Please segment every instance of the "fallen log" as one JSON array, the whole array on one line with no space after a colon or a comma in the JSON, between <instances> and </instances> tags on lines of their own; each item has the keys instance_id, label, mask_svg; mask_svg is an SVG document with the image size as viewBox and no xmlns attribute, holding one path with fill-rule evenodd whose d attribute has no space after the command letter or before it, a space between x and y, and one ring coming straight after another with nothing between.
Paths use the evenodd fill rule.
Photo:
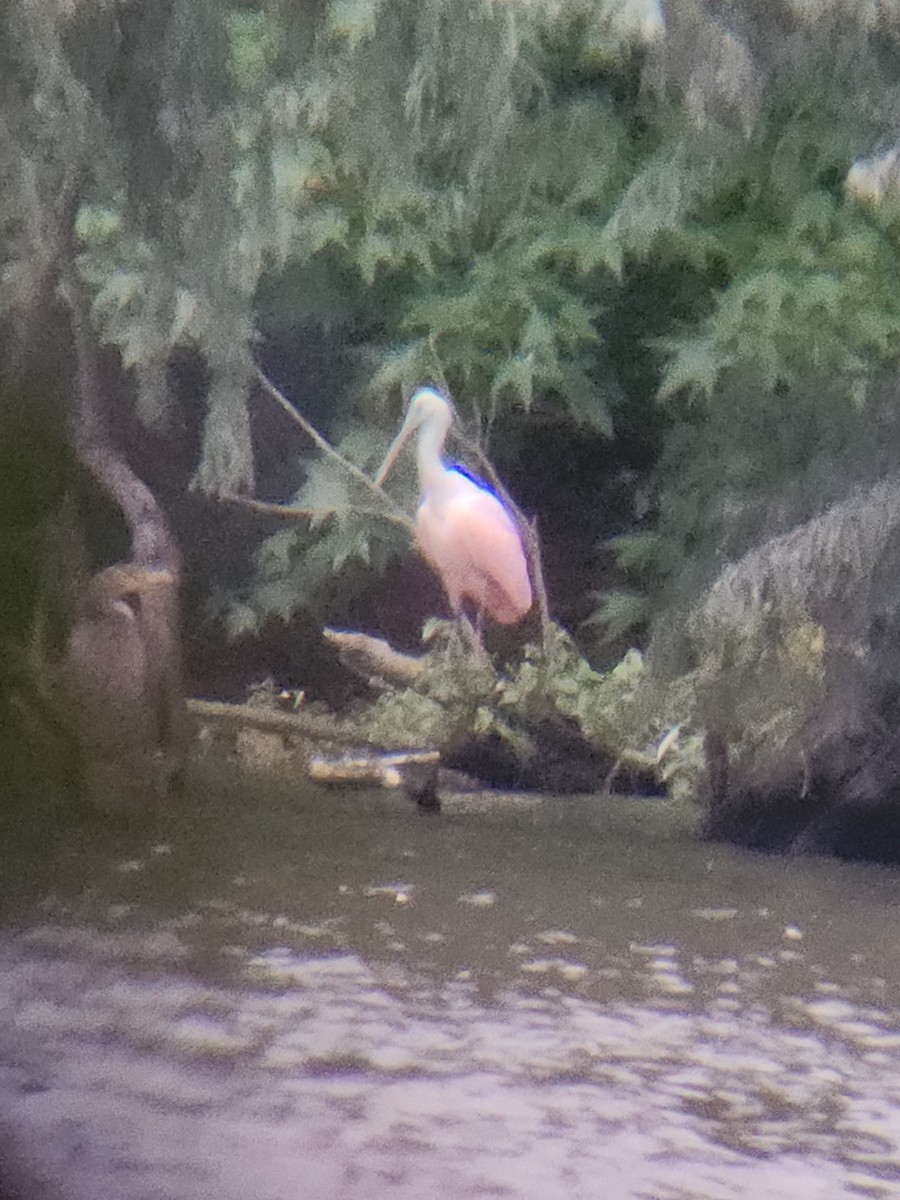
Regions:
<instances>
[{"instance_id":1,"label":"fallen log","mask_svg":"<svg viewBox=\"0 0 900 1200\"><path fill-rule=\"evenodd\" d=\"M428 668L427 655L414 656L397 651L385 640L355 631L342 631L325 628L324 633L325 640L336 650L341 664L367 680L376 680L404 687L412 687L422 680Z\"/></svg>"}]
</instances>

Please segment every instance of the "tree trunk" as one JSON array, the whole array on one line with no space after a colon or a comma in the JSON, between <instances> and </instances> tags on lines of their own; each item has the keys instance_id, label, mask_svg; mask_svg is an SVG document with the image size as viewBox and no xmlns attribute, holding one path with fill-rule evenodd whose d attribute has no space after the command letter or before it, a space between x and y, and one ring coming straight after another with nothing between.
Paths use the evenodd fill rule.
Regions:
<instances>
[{"instance_id":1,"label":"tree trunk","mask_svg":"<svg viewBox=\"0 0 900 1200\"><path fill-rule=\"evenodd\" d=\"M76 457L123 513L131 538L131 577L124 573L119 595L104 594L102 605L96 603L97 586L73 627L67 650L70 702L89 699L95 708L108 707L112 720L108 739L96 738L96 719L90 743L82 739L88 791L101 808L120 808L121 791L147 793L147 774L158 794L166 791L179 781L186 751L187 714L183 692L178 597L181 561L175 539L155 496L131 468L110 439L103 403L96 341L90 325L88 298L72 270L66 267L63 278L76 358L76 377L69 424ZM141 575L153 581L149 587L132 581ZM94 584L110 578L108 571L94 578Z\"/></svg>"}]
</instances>

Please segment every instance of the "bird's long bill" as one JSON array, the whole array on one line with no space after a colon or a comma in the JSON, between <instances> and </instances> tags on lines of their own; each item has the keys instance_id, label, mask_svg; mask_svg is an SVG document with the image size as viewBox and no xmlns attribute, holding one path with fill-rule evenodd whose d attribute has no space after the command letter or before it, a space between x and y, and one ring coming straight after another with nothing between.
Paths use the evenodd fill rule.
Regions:
<instances>
[{"instance_id":1,"label":"bird's long bill","mask_svg":"<svg viewBox=\"0 0 900 1200\"><path fill-rule=\"evenodd\" d=\"M375 484L381 487L400 452L417 426L408 416L390 447L375 478Z\"/></svg>"}]
</instances>

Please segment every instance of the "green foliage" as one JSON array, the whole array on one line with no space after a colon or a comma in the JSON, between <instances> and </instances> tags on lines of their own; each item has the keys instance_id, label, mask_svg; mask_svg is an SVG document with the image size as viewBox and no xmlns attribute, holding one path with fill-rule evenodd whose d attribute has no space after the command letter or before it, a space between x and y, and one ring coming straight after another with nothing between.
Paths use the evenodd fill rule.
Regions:
<instances>
[{"instance_id":1,"label":"green foliage","mask_svg":"<svg viewBox=\"0 0 900 1200\"><path fill-rule=\"evenodd\" d=\"M886 419L878 383L900 352L900 244L840 186L858 152L880 135L884 97L898 95L896 64L878 53L864 25L835 11L821 29L794 31L772 61L752 128L744 139L721 138L717 171L698 187L686 211L686 222L706 256L706 292L656 343L664 358L659 391L670 424L658 469L662 578L669 574L674 586L656 592L656 602L683 604L710 580L726 559L838 497L854 478L866 480L891 467L884 449L869 450L866 426Z\"/></svg>"},{"instance_id":2,"label":"green foliage","mask_svg":"<svg viewBox=\"0 0 900 1200\"><path fill-rule=\"evenodd\" d=\"M671 355L659 393L665 399L685 389L710 400L728 372L750 372L764 392L795 384L812 374L844 373L848 381L849 399L862 406L872 365L900 352L900 254L849 205L818 189L799 198L786 230L761 236L751 254L751 265L736 274L696 333L670 342Z\"/></svg>"},{"instance_id":3,"label":"green foliage","mask_svg":"<svg viewBox=\"0 0 900 1200\"><path fill-rule=\"evenodd\" d=\"M329 457L311 461L305 479L291 505L300 515L287 527L264 539L256 554L256 568L251 586L242 590L231 602L220 601L219 609L232 633L243 632L273 616L286 620L300 607L320 613L323 620L341 621L345 597L354 595L354 585L382 571L408 541L408 530L399 525L397 516L386 498L381 505L375 495ZM369 465L383 449L365 431L356 431L338 445L347 462L357 461Z\"/></svg>"},{"instance_id":4,"label":"green foliage","mask_svg":"<svg viewBox=\"0 0 900 1200\"><path fill-rule=\"evenodd\" d=\"M609 589L603 592L594 593L596 607L583 624L587 627L598 627L606 640L617 640L626 635L634 637L647 622L650 615L650 607L647 597L638 592L614 589Z\"/></svg>"},{"instance_id":5,"label":"green foliage","mask_svg":"<svg viewBox=\"0 0 900 1200\"><path fill-rule=\"evenodd\" d=\"M661 520L646 564L628 566L635 592L606 599L602 618L616 627L656 610L667 577L699 583L766 526L766 507L818 467L873 410L873 383L897 360L900 326L900 244L892 205L893 151L862 159L896 131L900 97L895 6L857 4L735 3L728 24L708 0L663 8L654 1L427 0L412 6L365 0L223 4L210 0L119 6L22 0L0 18L0 157L7 185L0 196L0 315L21 311L45 268L55 200L73 173L81 182L79 269L93 291L96 327L135 375L141 417L160 424L172 415L165 370L176 345L198 348L210 371L204 445L194 484L216 495L253 490L254 470L248 408L255 380L253 354L261 334L284 345L298 325L347 330L358 372L351 387L328 396L342 431L384 442L401 395L428 377L449 387L464 413L488 425L507 407L547 406L607 434L648 417L663 444L657 475ZM311 515L262 548L257 581L236 608L240 621L336 599L340 569L364 579L397 546L398 532L332 466L310 466L297 504ZM366 466L374 457L349 445L347 457Z\"/></svg>"},{"instance_id":6,"label":"green foliage","mask_svg":"<svg viewBox=\"0 0 900 1200\"><path fill-rule=\"evenodd\" d=\"M597 343L596 312L579 281L602 262L601 217L621 187L626 169L624 135L611 116L582 103L522 120L496 154L496 178L503 181L503 196L494 180L460 194L456 211L440 206L429 214L426 243L416 251L415 219L404 216L391 239L377 232L381 288L398 272L410 274L397 327L407 339L402 349L390 348L371 385L374 394L384 394L396 386L407 387L427 375L446 380L460 401L490 397L493 405L511 399L527 408L537 394L556 393L576 418L611 431L610 415L589 379L590 350ZM376 276L367 241L363 243L363 275ZM509 209L509 189L516 188L516 203Z\"/></svg>"},{"instance_id":7,"label":"green foliage","mask_svg":"<svg viewBox=\"0 0 900 1200\"><path fill-rule=\"evenodd\" d=\"M650 674L639 652L631 650L613 670L602 674L589 666L566 631L553 625L543 647L527 645L520 661L498 672L495 665L475 662L451 624L435 621L430 632L431 650L426 671L414 688L389 686L361 717L360 732L373 743L390 748L442 745L466 736L493 735L509 745L526 762L532 750L528 730L555 714L570 719L587 738L607 751L622 765L635 765L647 772L655 763L677 803L695 801L704 763L700 736L696 728L696 681L689 676L668 685Z\"/></svg>"},{"instance_id":8,"label":"green foliage","mask_svg":"<svg viewBox=\"0 0 900 1200\"><path fill-rule=\"evenodd\" d=\"M496 710L494 700L498 686L498 678L490 664L473 662L471 649L463 643L455 626L447 621L430 621L423 636L430 645L427 670L416 688L388 686L361 718L360 731L370 742L389 748L443 744L455 735L463 733L484 732L493 727Z\"/></svg>"}]
</instances>

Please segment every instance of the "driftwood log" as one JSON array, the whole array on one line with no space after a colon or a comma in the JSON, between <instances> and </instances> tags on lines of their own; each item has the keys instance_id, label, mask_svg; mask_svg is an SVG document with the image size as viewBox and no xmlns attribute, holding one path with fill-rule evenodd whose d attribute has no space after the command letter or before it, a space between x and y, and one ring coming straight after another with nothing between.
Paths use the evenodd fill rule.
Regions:
<instances>
[{"instance_id":1,"label":"driftwood log","mask_svg":"<svg viewBox=\"0 0 900 1200\"><path fill-rule=\"evenodd\" d=\"M386 751L363 743L352 721L301 709L277 711L269 700L237 704L191 699L187 707L201 729L201 742L226 735L241 766L294 780L306 778L320 785L345 788L362 787L401 789L422 808L435 810L440 808L437 790L437 774L442 758L437 750Z\"/></svg>"},{"instance_id":2,"label":"driftwood log","mask_svg":"<svg viewBox=\"0 0 900 1200\"><path fill-rule=\"evenodd\" d=\"M647 778L637 779L633 770L619 762L618 756L588 740L573 722L555 713L530 720L516 731L516 737L504 738L495 733L478 734L466 729L449 732L437 747L443 766L464 773L483 785L511 790L539 790L569 793L601 790L608 780L617 780L631 790L646 790ZM337 650L342 663L366 679L402 688L428 684L429 655L413 656L396 651L386 641L357 632L326 630L325 637Z\"/></svg>"},{"instance_id":3,"label":"driftwood log","mask_svg":"<svg viewBox=\"0 0 900 1200\"><path fill-rule=\"evenodd\" d=\"M393 690L415 710L417 695L439 713L424 735L414 719L408 728L419 728L401 751L404 719L399 713L395 723L380 717L371 725L365 709L338 718L302 709L278 710L274 689L260 689L258 703L231 705L192 700L189 708L205 728L229 731L237 741L239 758L273 770L280 763L295 776L300 772L322 784L403 787L423 807L437 808L436 771L439 765L479 786L510 791L540 791L559 794L610 791L659 795L665 790L658 762L636 753L619 753L588 738L574 721L553 710L536 713L506 711L494 731L474 732L470 720L460 719L459 696L443 709L433 693L447 696L448 658L439 650L415 657L395 650L386 641L359 632L326 630L324 634L344 664L379 689ZM497 679L492 674L486 688L484 679L477 680L478 692L488 704ZM452 668L467 680L465 661Z\"/></svg>"},{"instance_id":4,"label":"driftwood log","mask_svg":"<svg viewBox=\"0 0 900 1200\"><path fill-rule=\"evenodd\" d=\"M336 651L342 665L368 681L377 681L411 688L422 680L427 670L427 656L414 656L397 651L385 640L354 631L342 631L325 628L324 638Z\"/></svg>"}]
</instances>

